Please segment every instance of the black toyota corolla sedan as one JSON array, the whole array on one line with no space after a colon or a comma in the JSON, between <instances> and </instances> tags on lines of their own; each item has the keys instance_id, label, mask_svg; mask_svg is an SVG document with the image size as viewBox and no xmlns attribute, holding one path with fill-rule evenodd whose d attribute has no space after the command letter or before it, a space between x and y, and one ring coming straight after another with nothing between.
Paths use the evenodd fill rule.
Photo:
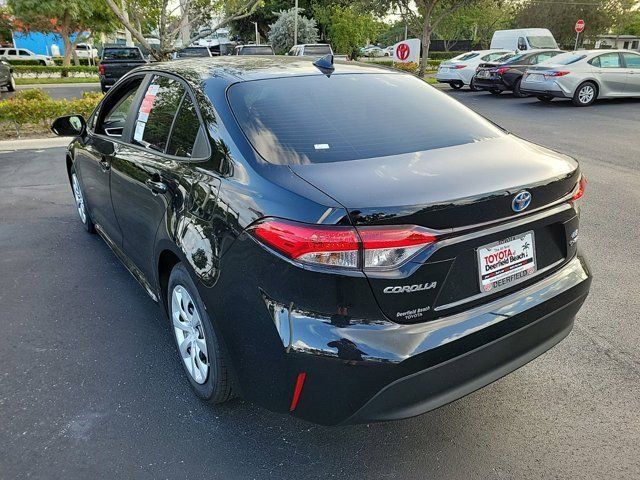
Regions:
<instances>
[{"instance_id":1,"label":"black toyota corolla sedan","mask_svg":"<svg viewBox=\"0 0 640 480\"><path fill-rule=\"evenodd\" d=\"M75 115L57 119L52 128L58 134L75 136L66 153L66 167L80 220L87 231L99 233L149 294L166 312L185 374L198 397L217 404L239 395L267 408L323 424L354 423L405 418L427 412L490 383L534 359L567 336L589 289L592 274L577 248L580 202L586 185L576 160L513 136L417 78L405 73L350 62L332 64L330 58L236 56L155 64L131 72L114 86L87 120Z\"/></svg>"},{"instance_id":2,"label":"black toyota corolla sedan","mask_svg":"<svg viewBox=\"0 0 640 480\"><path fill-rule=\"evenodd\" d=\"M482 90L487 90L496 95L506 91L513 91L514 96L519 98L527 96L524 92L521 92L521 82L524 74L527 68L550 59L564 52L560 50L538 50L536 51L507 55L493 62L481 63L476 70L476 73L473 80L476 88Z\"/></svg>"}]
</instances>

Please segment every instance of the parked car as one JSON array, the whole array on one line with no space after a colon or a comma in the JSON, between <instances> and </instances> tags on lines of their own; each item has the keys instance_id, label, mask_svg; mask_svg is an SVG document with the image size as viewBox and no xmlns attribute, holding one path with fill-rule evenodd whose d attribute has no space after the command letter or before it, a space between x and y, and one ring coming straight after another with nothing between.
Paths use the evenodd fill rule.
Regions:
<instances>
[{"instance_id":1,"label":"parked car","mask_svg":"<svg viewBox=\"0 0 640 480\"><path fill-rule=\"evenodd\" d=\"M16 85L15 80L13 76L13 71L11 66L8 62L4 60L0 60L0 87L6 87L9 92L15 91Z\"/></svg>"},{"instance_id":2,"label":"parked car","mask_svg":"<svg viewBox=\"0 0 640 480\"><path fill-rule=\"evenodd\" d=\"M493 62L480 63L477 68L473 81L476 88L480 90L486 90L496 95L506 91L513 91L514 96L520 98L528 96L521 91L521 83L524 73L528 67L550 59L565 52L558 50L539 50L531 52L515 54L500 58Z\"/></svg>"},{"instance_id":3,"label":"parked car","mask_svg":"<svg viewBox=\"0 0 640 480\"><path fill-rule=\"evenodd\" d=\"M78 58L98 58L99 54L98 55L98 50L89 44L83 43L79 43L75 49L76 54Z\"/></svg>"},{"instance_id":4,"label":"parked car","mask_svg":"<svg viewBox=\"0 0 640 480\"><path fill-rule=\"evenodd\" d=\"M317 57L322 56L329 54L333 54L333 50L329 44L303 44L299 45L294 45L286 55L293 56L313 56Z\"/></svg>"},{"instance_id":5,"label":"parked car","mask_svg":"<svg viewBox=\"0 0 640 480\"><path fill-rule=\"evenodd\" d=\"M102 54L102 58L98 66L100 82L102 92L106 92L110 88L123 76L131 70L147 63L142 53L138 47L105 47Z\"/></svg>"},{"instance_id":6,"label":"parked car","mask_svg":"<svg viewBox=\"0 0 640 480\"><path fill-rule=\"evenodd\" d=\"M251 44L247 45L239 45L235 47L234 55L275 55L275 53L272 46L268 45L256 45Z\"/></svg>"},{"instance_id":7,"label":"parked car","mask_svg":"<svg viewBox=\"0 0 640 480\"><path fill-rule=\"evenodd\" d=\"M384 56L393 57L394 55L395 49L395 45L390 45L392 46L387 46L384 50Z\"/></svg>"},{"instance_id":8,"label":"parked car","mask_svg":"<svg viewBox=\"0 0 640 480\"><path fill-rule=\"evenodd\" d=\"M386 56L386 51L380 47L376 46L372 46L364 49L363 54L364 56L369 57L374 57L372 58Z\"/></svg>"},{"instance_id":9,"label":"parked car","mask_svg":"<svg viewBox=\"0 0 640 480\"><path fill-rule=\"evenodd\" d=\"M177 51L173 55L173 59L188 58L199 57L203 57L208 58L213 56L210 51L208 47L204 46L190 46Z\"/></svg>"},{"instance_id":10,"label":"parked car","mask_svg":"<svg viewBox=\"0 0 640 480\"><path fill-rule=\"evenodd\" d=\"M517 51L517 52L529 50L548 49L557 50L559 48L552 34L548 29L538 28L526 28L520 29L499 30L494 32L490 46L491 49L501 49Z\"/></svg>"},{"instance_id":11,"label":"parked car","mask_svg":"<svg viewBox=\"0 0 640 480\"><path fill-rule=\"evenodd\" d=\"M102 100L88 121L77 115L58 118L51 129L59 135L74 135L61 168L66 167L82 228L99 233L154 300L166 311L182 367L197 396L217 404L237 394L270 409L324 424L353 423L404 418L424 413L491 383L543 353L567 335L591 285L590 269L578 249L579 215L585 184L577 161L509 134L413 75L354 62L332 64L299 57L252 58L235 56L148 65L126 75Z\"/></svg>"},{"instance_id":12,"label":"parked car","mask_svg":"<svg viewBox=\"0 0 640 480\"><path fill-rule=\"evenodd\" d=\"M640 53L627 50L591 50L566 53L553 58L539 65L528 68L522 80L521 87L521 92L535 95L541 101L548 102L556 98L569 98L575 106L590 106L598 99L629 97L640 97Z\"/></svg>"},{"instance_id":13,"label":"parked car","mask_svg":"<svg viewBox=\"0 0 640 480\"><path fill-rule=\"evenodd\" d=\"M36 54L27 49L21 48L0 48L0 58L9 61L9 62L17 60L22 61L32 61L44 66L53 66L54 62L51 56Z\"/></svg>"},{"instance_id":14,"label":"parked car","mask_svg":"<svg viewBox=\"0 0 640 480\"><path fill-rule=\"evenodd\" d=\"M459 55L447 61L443 61L440 65L436 74L436 80L440 83L447 83L454 89L459 89L466 85L475 91L474 76L478 65L482 62L494 61L512 52L504 50L482 50L467 52Z\"/></svg>"}]
</instances>

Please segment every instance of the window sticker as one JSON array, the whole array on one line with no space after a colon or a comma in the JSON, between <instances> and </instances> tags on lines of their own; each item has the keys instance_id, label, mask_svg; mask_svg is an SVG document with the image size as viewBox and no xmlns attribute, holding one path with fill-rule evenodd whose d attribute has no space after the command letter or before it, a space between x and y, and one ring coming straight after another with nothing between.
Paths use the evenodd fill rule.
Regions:
<instances>
[{"instance_id":1,"label":"window sticker","mask_svg":"<svg viewBox=\"0 0 640 480\"><path fill-rule=\"evenodd\" d=\"M152 84L148 88L139 108L138 116L134 136L135 141L142 142L147 120L152 109L159 89L159 85Z\"/></svg>"},{"instance_id":2,"label":"window sticker","mask_svg":"<svg viewBox=\"0 0 640 480\"><path fill-rule=\"evenodd\" d=\"M146 122L141 121L137 121L136 124L134 135L134 140L139 141L137 142L142 142L143 137L145 128L146 126Z\"/></svg>"}]
</instances>

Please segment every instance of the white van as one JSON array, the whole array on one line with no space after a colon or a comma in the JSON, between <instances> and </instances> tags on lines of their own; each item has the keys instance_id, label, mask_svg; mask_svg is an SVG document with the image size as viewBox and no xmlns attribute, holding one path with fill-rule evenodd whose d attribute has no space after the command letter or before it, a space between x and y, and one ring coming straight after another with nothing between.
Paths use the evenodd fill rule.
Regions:
<instances>
[{"instance_id":1,"label":"white van","mask_svg":"<svg viewBox=\"0 0 640 480\"><path fill-rule=\"evenodd\" d=\"M535 28L522 29L500 30L494 32L490 46L491 49L500 49L520 51L543 49L558 49L558 46L552 34L548 29Z\"/></svg>"}]
</instances>

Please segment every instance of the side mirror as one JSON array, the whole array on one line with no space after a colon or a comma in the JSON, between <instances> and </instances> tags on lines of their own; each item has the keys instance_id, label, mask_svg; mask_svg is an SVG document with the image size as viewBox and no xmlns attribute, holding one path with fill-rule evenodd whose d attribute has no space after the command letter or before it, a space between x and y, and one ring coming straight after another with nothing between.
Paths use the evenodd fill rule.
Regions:
<instances>
[{"instance_id":1,"label":"side mirror","mask_svg":"<svg viewBox=\"0 0 640 480\"><path fill-rule=\"evenodd\" d=\"M82 135L86 129L86 120L80 115L68 115L57 118L52 124L51 129L53 133L59 136L75 136Z\"/></svg>"}]
</instances>

